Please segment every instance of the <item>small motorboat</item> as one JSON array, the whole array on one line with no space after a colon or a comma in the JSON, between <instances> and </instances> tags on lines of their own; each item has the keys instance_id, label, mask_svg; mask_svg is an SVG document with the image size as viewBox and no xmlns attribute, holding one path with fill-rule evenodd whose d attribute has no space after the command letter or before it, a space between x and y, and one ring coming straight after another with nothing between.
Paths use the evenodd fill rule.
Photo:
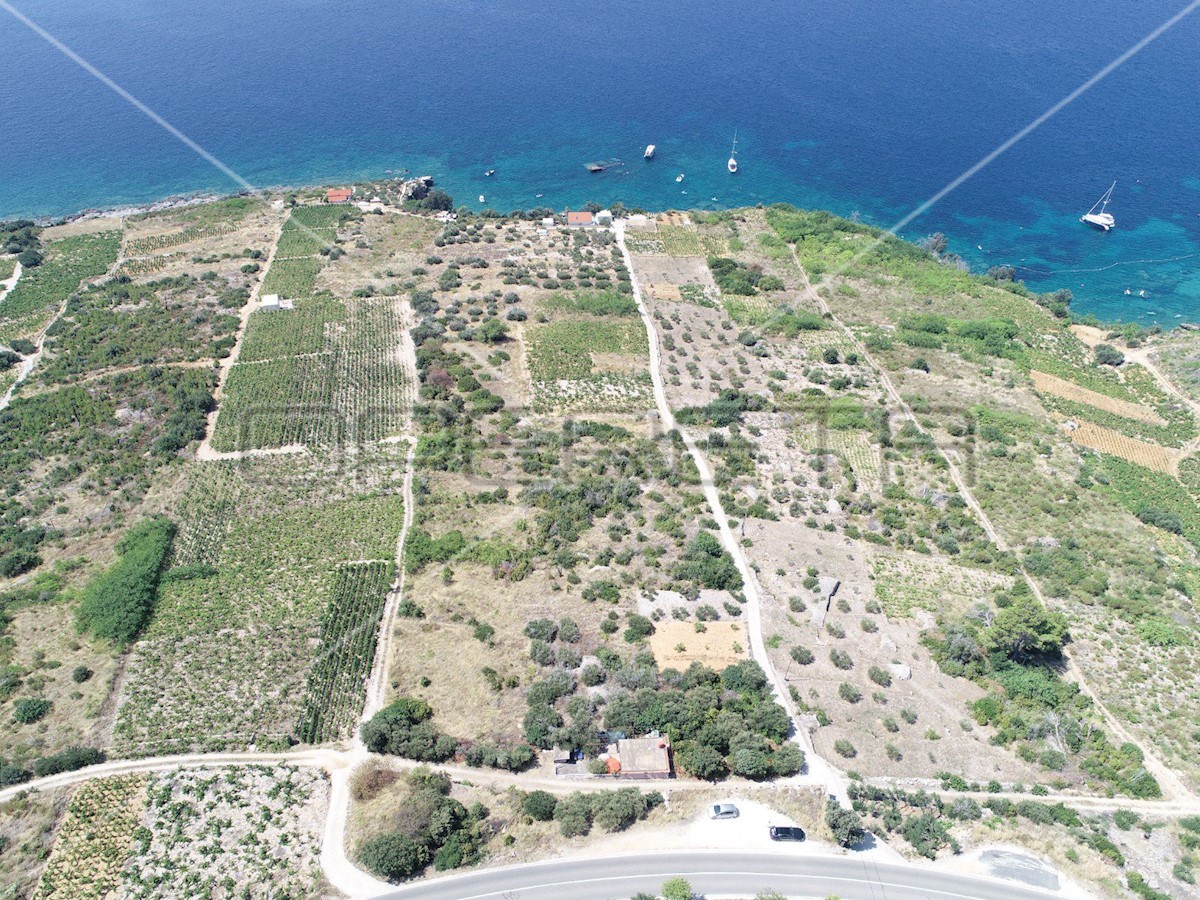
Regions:
<instances>
[{"instance_id":1,"label":"small motorboat","mask_svg":"<svg viewBox=\"0 0 1200 900\"><path fill-rule=\"evenodd\" d=\"M736 157L736 147L737 139L735 130L731 152L731 154L727 162L728 171L732 174L736 174L738 170L738 163Z\"/></svg>"},{"instance_id":2,"label":"small motorboat","mask_svg":"<svg viewBox=\"0 0 1200 900\"><path fill-rule=\"evenodd\" d=\"M485 196L481 194L478 198L478 202L482 204L486 202L486 200Z\"/></svg>"},{"instance_id":3,"label":"small motorboat","mask_svg":"<svg viewBox=\"0 0 1200 900\"><path fill-rule=\"evenodd\" d=\"M654 144L650 144L645 148L644 155L644 159L649 160L653 159L655 155L656 151L656 147Z\"/></svg>"},{"instance_id":4,"label":"small motorboat","mask_svg":"<svg viewBox=\"0 0 1200 900\"><path fill-rule=\"evenodd\" d=\"M676 183L681 183L684 179L684 173L680 173L675 179Z\"/></svg>"},{"instance_id":5,"label":"small motorboat","mask_svg":"<svg viewBox=\"0 0 1200 900\"><path fill-rule=\"evenodd\" d=\"M495 173L495 169L493 168L485 171L484 175L486 176L484 177L490 177L494 175Z\"/></svg>"}]
</instances>

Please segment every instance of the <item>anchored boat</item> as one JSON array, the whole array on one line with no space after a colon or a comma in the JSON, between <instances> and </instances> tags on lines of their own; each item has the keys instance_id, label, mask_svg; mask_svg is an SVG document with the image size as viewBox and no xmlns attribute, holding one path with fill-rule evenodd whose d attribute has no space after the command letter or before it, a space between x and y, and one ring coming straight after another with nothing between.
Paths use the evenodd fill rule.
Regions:
<instances>
[{"instance_id":1,"label":"anchored boat","mask_svg":"<svg viewBox=\"0 0 1200 900\"><path fill-rule=\"evenodd\" d=\"M644 159L649 160L653 159L655 155L656 151L656 147L654 144L650 144L645 148L644 155Z\"/></svg>"},{"instance_id":2,"label":"anchored boat","mask_svg":"<svg viewBox=\"0 0 1200 900\"><path fill-rule=\"evenodd\" d=\"M592 173L600 173L621 164L621 159L612 159L608 160L586 163L587 170Z\"/></svg>"},{"instance_id":3,"label":"anchored boat","mask_svg":"<svg viewBox=\"0 0 1200 900\"><path fill-rule=\"evenodd\" d=\"M1103 231L1111 230L1115 224L1115 218L1105 210L1110 201L1116 182L1114 181L1112 185L1088 212L1081 217L1080 221Z\"/></svg>"}]
</instances>

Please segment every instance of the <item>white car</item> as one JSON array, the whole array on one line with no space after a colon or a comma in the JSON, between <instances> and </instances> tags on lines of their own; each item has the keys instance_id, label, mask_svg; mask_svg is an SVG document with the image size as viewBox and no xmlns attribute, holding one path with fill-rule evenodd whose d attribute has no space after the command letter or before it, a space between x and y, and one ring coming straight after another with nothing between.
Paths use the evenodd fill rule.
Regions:
<instances>
[{"instance_id":1,"label":"white car","mask_svg":"<svg viewBox=\"0 0 1200 900\"><path fill-rule=\"evenodd\" d=\"M739 817L739 811L736 806L730 803L712 805L709 816L713 819L730 819Z\"/></svg>"}]
</instances>

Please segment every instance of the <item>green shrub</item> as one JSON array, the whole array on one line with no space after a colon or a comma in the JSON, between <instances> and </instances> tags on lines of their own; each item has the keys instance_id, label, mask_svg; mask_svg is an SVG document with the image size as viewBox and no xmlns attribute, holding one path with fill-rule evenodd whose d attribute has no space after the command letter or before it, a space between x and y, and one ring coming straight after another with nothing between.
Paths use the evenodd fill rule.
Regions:
<instances>
[{"instance_id":1,"label":"green shrub","mask_svg":"<svg viewBox=\"0 0 1200 900\"><path fill-rule=\"evenodd\" d=\"M522 803L522 808L526 815L537 821L549 821L553 819L555 810L558 802L555 796L545 791L535 790L525 796Z\"/></svg>"},{"instance_id":2,"label":"green shrub","mask_svg":"<svg viewBox=\"0 0 1200 900\"><path fill-rule=\"evenodd\" d=\"M392 832L379 835L364 842L358 853L358 858L368 870L390 881L398 881L410 877L424 869L432 859L427 845L398 832Z\"/></svg>"},{"instance_id":3,"label":"green shrub","mask_svg":"<svg viewBox=\"0 0 1200 900\"><path fill-rule=\"evenodd\" d=\"M840 697L848 703L855 704L861 701L862 695L860 691L855 687L847 683L843 682L839 686L838 692Z\"/></svg>"},{"instance_id":4,"label":"green shrub","mask_svg":"<svg viewBox=\"0 0 1200 900\"><path fill-rule=\"evenodd\" d=\"M27 698L19 700L15 705L13 718L16 722L22 724L31 724L39 721L47 715L52 707L52 703L48 700L37 698Z\"/></svg>"},{"instance_id":5,"label":"green shrub","mask_svg":"<svg viewBox=\"0 0 1200 900\"><path fill-rule=\"evenodd\" d=\"M120 558L111 567L94 578L86 587L76 617L78 627L114 644L125 645L134 639L147 624L153 612L161 574L176 528L168 519L158 517L144 520L129 531L116 547Z\"/></svg>"},{"instance_id":6,"label":"green shrub","mask_svg":"<svg viewBox=\"0 0 1200 900\"><path fill-rule=\"evenodd\" d=\"M892 679L889 672L877 666L871 666L868 671L868 676L873 682L883 687L890 687L892 684Z\"/></svg>"},{"instance_id":7,"label":"green shrub","mask_svg":"<svg viewBox=\"0 0 1200 900\"><path fill-rule=\"evenodd\" d=\"M814 654L807 648L798 645L791 648L790 655L793 660L801 665L808 665L814 662L815 658Z\"/></svg>"}]
</instances>

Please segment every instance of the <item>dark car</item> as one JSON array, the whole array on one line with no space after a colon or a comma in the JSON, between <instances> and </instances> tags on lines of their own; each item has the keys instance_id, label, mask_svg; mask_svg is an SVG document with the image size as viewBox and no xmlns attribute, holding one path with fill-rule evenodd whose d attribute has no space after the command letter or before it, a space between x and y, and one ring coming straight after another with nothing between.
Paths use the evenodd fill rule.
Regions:
<instances>
[{"instance_id":1,"label":"dark car","mask_svg":"<svg viewBox=\"0 0 1200 900\"><path fill-rule=\"evenodd\" d=\"M774 841L786 841L799 842L804 841L806 836L804 830L798 827L780 826L770 826L769 829L770 838Z\"/></svg>"}]
</instances>

